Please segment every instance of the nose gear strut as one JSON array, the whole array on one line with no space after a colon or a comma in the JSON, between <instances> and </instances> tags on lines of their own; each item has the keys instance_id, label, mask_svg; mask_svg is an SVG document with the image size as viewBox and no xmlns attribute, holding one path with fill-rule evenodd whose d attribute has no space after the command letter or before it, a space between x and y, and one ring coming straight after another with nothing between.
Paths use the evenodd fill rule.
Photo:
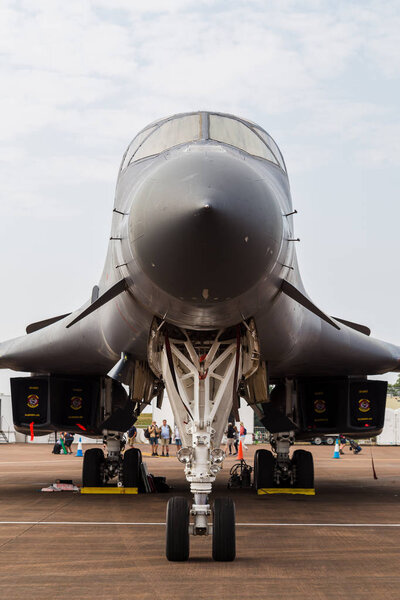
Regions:
<instances>
[{"instance_id":1,"label":"nose gear strut","mask_svg":"<svg viewBox=\"0 0 400 600\"><path fill-rule=\"evenodd\" d=\"M155 322L152 327L148 352L150 366L157 375L163 379L183 444L177 458L185 465L185 474L193 496L193 503L189 512L194 522L188 526L188 535L213 535L213 556L215 560L233 560L235 543L234 508L233 502L228 498L224 504L224 514L217 502L213 505L213 526L208 522L211 511L209 500L213 483L225 457L220 446L229 416L233 408L238 409L238 386L241 379L248 372L252 373L258 364L259 355L255 348L257 340L253 330L242 325L216 331L189 331L164 323L160 325ZM186 560L180 551L173 549L182 544L186 548L188 543L182 529L171 524L186 519L186 505L180 500L168 504L167 519L167 559L172 560Z\"/></svg>"}]
</instances>

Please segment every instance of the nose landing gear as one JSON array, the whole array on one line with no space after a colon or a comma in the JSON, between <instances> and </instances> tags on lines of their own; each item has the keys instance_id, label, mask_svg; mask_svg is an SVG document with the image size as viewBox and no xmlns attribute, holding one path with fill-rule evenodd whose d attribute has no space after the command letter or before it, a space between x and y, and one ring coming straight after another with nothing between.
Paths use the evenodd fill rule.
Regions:
<instances>
[{"instance_id":1,"label":"nose landing gear","mask_svg":"<svg viewBox=\"0 0 400 600\"><path fill-rule=\"evenodd\" d=\"M242 378L255 372L259 363L259 348L254 322L250 321L224 330L202 331L186 330L163 322L159 324L154 322L151 331L148 350L149 362L153 372L164 382L184 447L179 451L178 458L185 466L185 474L194 498L190 513L193 518L194 524L188 524L189 513L185 499L175 498L168 503L166 552L168 560L187 560L189 553L188 535L201 536L213 535L213 559L219 561L232 561L235 557L235 507L230 498L216 499L212 511L209 502L213 483L225 457L220 445L232 407L237 412L238 385ZM213 511L213 524L208 522Z\"/></svg>"}]
</instances>

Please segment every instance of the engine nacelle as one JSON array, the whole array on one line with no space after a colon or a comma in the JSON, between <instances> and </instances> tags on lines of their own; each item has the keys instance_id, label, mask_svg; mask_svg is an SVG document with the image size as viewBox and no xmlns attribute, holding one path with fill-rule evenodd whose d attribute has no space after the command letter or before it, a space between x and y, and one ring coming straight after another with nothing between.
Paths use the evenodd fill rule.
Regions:
<instances>
[{"instance_id":1,"label":"engine nacelle","mask_svg":"<svg viewBox=\"0 0 400 600\"><path fill-rule=\"evenodd\" d=\"M359 438L375 436L381 433L384 423L387 388L387 382L343 377L339 378L308 378L278 382L270 393L269 401L261 403L264 414L261 420L266 428L272 433L283 431L296 431L296 439L308 439L318 434L352 434Z\"/></svg>"},{"instance_id":2,"label":"engine nacelle","mask_svg":"<svg viewBox=\"0 0 400 600\"><path fill-rule=\"evenodd\" d=\"M368 437L378 435L382 430L384 422L387 390L387 382L371 380L351 380L347 379L329 380L315 380L311 379L298 382L297 388L301 427L303 431L323 433L341 433L356 434L360 437Z\"/></svg>"},{"instance_id":3,"label":"engine nacelle","mask_svg":"<svg viewBox=\"0 0 400 600\"><path fill-rule=\"evenodd\" d=\"M119 431L126 431L136 419L134 415L134 404L129 398L123 386L118 382L108 377L92 376L94 377L49 375L45 376L20 377L11 379L11 389L14 425L17 431L25 434L29 433L32 423L35 435L45 435L55 431L68 431L90 436L101 436L103 429Z\"/></svg>"}]
</instances>

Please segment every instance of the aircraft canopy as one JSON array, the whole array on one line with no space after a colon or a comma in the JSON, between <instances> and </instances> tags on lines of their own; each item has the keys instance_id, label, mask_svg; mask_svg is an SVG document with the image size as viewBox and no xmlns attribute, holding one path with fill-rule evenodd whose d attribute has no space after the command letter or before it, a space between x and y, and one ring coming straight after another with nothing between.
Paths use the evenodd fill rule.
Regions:
<instances>
[{"instance_id":1,"label":"aircraft canopy","mask_svg":"<svg viewBox=\"0 0 400 600\"><path fill-rule=\"evenodd\" d=\"M122 163L121 170L125 169L131 163L147 157L156 155L172 147L201 140L212 140L232 146L244 151L251 155L259 157L274 163L286 172L285 164L279 148L269 134L255 124L235 116L218 113L198 112L197 113L179 114L149 125L136 136L129 146Z\"/></svg>"}]
</instances>

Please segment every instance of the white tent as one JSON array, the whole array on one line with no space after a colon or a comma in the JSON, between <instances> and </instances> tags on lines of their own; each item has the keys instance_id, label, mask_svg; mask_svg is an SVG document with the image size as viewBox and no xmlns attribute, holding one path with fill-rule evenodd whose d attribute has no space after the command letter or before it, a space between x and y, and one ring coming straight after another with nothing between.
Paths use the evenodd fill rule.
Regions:
<instances>
[{"instance_id":1,"label":"white tent","mask_svg":"<svg viewBox=\"0 0 400 600\"><path fill-rule=\"evenodd\" d=\"M377 445L400 445L400 409L386 408L385 415L385 421L383 430L381 434L377 438Z\"/></svg>"}]
</instances>

